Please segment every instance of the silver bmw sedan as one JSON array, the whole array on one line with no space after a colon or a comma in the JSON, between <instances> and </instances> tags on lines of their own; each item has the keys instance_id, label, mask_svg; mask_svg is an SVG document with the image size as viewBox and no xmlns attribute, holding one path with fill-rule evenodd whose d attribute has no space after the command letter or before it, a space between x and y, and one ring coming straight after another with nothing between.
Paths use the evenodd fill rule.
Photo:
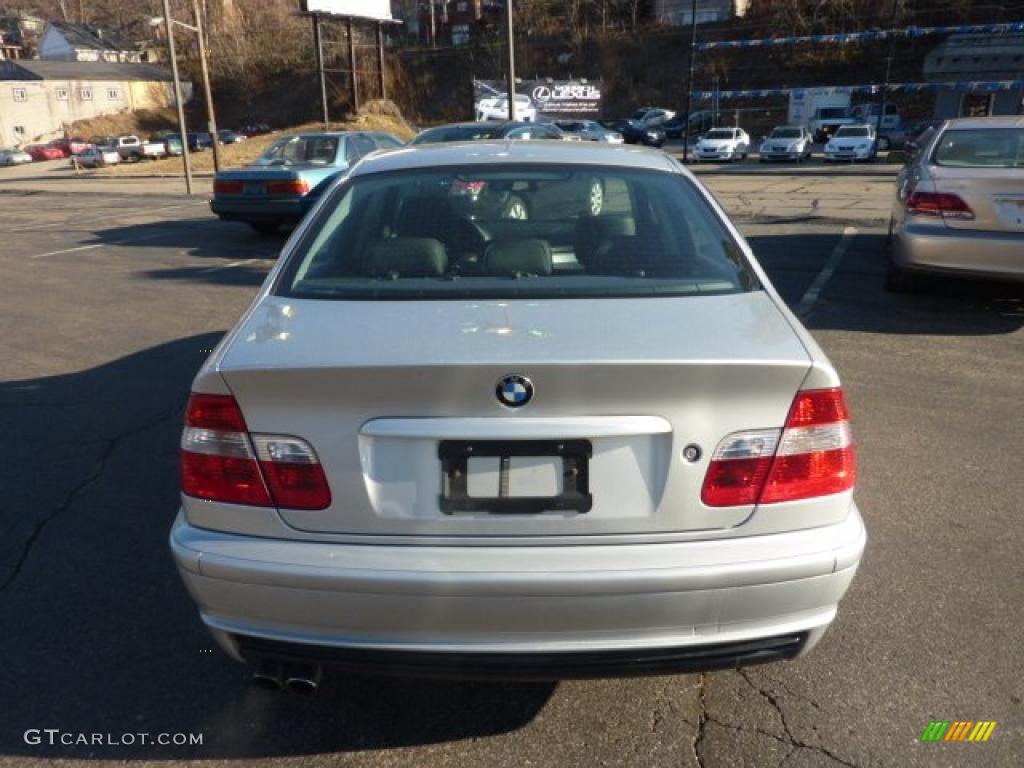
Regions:
<instances>
[{"instance_id":1,"label":"silver bmw sedan","mask_svg":"<svg viewBox=\"0 0 1024 768\"><path fill-rule=\"evenodd\" d=\"M745 241L699 182L664 152L590 144L503 141L432 145L371 154L332 188L298 228L252 305L193 380L181 443L182 507L170 537L174 557L205 622L228 655L253 665L257 682L304 691L315 689L324 666L407 675L549 679L707 670L797 657L819 642L857 570L866 532L854 500L855 460L848 409L836 370L773 289Z\"/></svg>"}]
</instances>

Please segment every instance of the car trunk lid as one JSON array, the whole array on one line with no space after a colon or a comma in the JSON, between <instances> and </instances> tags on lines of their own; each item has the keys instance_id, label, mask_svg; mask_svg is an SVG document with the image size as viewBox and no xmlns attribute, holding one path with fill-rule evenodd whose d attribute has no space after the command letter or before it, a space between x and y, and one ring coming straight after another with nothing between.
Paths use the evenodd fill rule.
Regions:
<instances>
[{"instance_id":1,"label":"car trunk lid","mask_svg":"<svg viewBox=\"0 0 1024 768\"><path fill-rule=\"evenodd\" d=\"M722 296L601 300L433 301L316 301L267 297L249 316L220 361L219 370L240 405L250 432L295 435L312 443L331 486L332 505L323 511L280 511L287 524L306 532L419 536L549 536L672 532L728 528L745 521L753 507L710 509L701 504L700 490L709 458L721 437L743 429L780 427L811 363L806 349L767 294L758 292ZM590 496L588 504L496 511L487 498L570 497L582 489ZM499 401L498 383L511 373L529 379L534 398L523 408L510 408ZM461 492L474 503L453 508L453 467L464 472ZM702 457L692 462L682 458L686 446L698 446ZM581 470L588 476L583 489L577 475Z\"/></svg>"},{"instance_id":2,"label":"car trunk lid","mask_svg":"<svg viewBox=\"0 0 1024 768\"><path fill-rule=\"evenodd\" d=\"M936 191L958 195L973 212L973 218L944 217L946 226L954 229L1018 233L1024 232L1024 175L1021 168L956 168L944 166L932 166L932 175Z\"/></svg>"}]
</instances>

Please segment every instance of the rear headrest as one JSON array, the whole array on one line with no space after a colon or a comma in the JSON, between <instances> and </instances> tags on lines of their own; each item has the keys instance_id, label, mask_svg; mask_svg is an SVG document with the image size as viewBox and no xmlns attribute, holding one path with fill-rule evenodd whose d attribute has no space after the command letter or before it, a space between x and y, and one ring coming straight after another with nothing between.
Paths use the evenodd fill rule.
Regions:
<instances>
[{"instance_id":1,"label":"rear headrest","mask_svg":"<svg viewBox=\"0 0 1024 768\"><path fill-rule=\"evenodd\" d=\"M425 277L442 276L446 273L448 261L445 248L441 242L435 239L406 237L388 239L377 242L371 249L368 267L371 276L385 276L391 274L396 274L401 277Z\"/></svg>"},{"instance_id":2,"label":"rear headrest","mask_svg":"<svg viewBox=\"0 0 1024 768\"><path fill-rule=\"evenodd\" d=\"M583 217L577 220L575 238L575 252L577 260L585 266L600 258L600 250L611 242L613 238L620 236L632 236L636 234L636 226L635 221L632 217L624 215L604 215L593 217Z\"/></svg>"},{"instance_id":3,"label":"rear headrest","mask_svg":"<svg viewBox=\"0 0 1024 768\"><path fill-rule=\"evenodd\" d=\"M489 244L484 255L484 267L487 273L494 275L508 276L517 275L539 275L546 276L552 274L552 254L550 245L546 241L539 239L517 239L496 241Z\"/></svg>"}]
</instances>

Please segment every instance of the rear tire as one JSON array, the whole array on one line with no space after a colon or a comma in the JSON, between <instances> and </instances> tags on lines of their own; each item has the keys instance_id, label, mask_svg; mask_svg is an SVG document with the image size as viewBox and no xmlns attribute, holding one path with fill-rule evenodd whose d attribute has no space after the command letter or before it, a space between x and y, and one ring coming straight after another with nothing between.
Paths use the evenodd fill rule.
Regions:
<instances>
[{"instance_id":1,"label":"rear tire","mask_svg":"<svg viewBox=\"0 0 1024 768\"><path fill-rule=\"evenodd\" d=\"M599 216L603 209L605 194L604 186L601 180L597 178L594 178L589 181L587 189L588 193L587 203L590 216Z\"/></svg>"},{"instance_id":2,"label":"rear tire","mask_svg":"<svg viewBox=\"0 0 1024 768\"><path fill-rule=\"evenodd\" d=\"M248 222L251 228L261 235L268 236L276 234L280 227L280 222L273 222L261 221L259 222Z\"/></svg>"}]
</instances>

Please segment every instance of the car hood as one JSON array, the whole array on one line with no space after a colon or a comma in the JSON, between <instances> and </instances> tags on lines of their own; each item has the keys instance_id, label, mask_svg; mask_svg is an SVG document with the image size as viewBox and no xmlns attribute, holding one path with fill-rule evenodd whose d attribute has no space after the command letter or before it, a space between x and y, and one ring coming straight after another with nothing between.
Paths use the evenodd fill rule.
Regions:
<instances>
[{"instance_id":1,"label":"car hood","mask_svg":"<svg viewBox=\"0 0 1024 768\"><path fill-rule=\"evenodd\" d=\"M716 139L714 140L701 140L697 145L704 148L715 149L730 148L734 147L739 143L739 139Z\"/></svg>"}]
</instances>

